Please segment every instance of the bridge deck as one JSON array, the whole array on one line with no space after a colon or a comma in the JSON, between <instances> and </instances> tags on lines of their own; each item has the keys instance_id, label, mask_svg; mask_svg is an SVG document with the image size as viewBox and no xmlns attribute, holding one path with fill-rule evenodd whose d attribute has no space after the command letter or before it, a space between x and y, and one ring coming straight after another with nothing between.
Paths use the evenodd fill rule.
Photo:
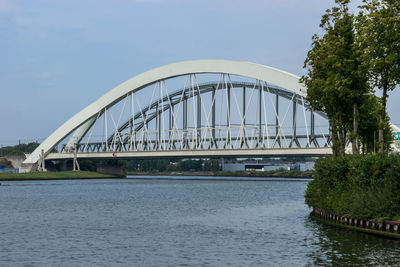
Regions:
<instances>
[{"instance_id":1,"label":"bridge deck","mask_svg":"<svg viewBox=\"0 0 400 267\"><path fill-rule=\"evenodd\" d=\"M111 152L81 153L77 153L77 158L89 158L93 159L100 158L170 158L178 157L197 158L226 157L275 157L306 156L323 156L332 154L332 149L329 147L325 147L321 148L284 148L262 149L253 149L247 150L243 149L239 150L194 150L172 151L149 151L127 152L119 152L115 153ZM73 153L51 153L46 156L46 160L69 159L73 158Z\"/></svg>"}]
</instances>

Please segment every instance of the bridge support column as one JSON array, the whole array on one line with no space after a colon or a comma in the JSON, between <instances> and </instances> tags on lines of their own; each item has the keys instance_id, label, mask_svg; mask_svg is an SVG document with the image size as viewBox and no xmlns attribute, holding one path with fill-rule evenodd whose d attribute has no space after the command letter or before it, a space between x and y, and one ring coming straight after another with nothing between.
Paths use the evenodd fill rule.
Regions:
<instances>
[{"instance_id":1,"label":"bridge support column","mask_svg":"<svg viewBox=\"0 0 400 267\"><path fill-rule=\"evenodd\" d=\"M76 143L74 147L74 151L73 156L74 154L73 163L73 171L80 171L80 167L78 163L77 156L77 147Z\"/></svg>"},{"instance_id":2,"label":"bridge support column","mask_svg":"<svg viewBox=\"0 0 400 267\"><path fill-rule=\"evenodd\" d=\"M45 167L45 158L44 151L42 148L40 156L38 163L38 168L36 169L40 172L44 172L47 171Z\"/></svg>"}]
</instances>

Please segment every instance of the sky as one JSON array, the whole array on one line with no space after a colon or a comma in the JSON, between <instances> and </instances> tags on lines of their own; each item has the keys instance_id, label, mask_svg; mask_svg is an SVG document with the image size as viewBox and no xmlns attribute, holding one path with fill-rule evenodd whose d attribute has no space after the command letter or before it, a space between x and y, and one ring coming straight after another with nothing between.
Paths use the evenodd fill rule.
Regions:
<instances>
[{"instance_id":1,"label":"sky","mask_svg":"<svg viewBox=\"0 0 400 267\"><path fill-rule=\"evenodd\" d=\"M305 74L303 63L307 52L311 47L311 36L315 33L320 33L319 24L322 14L333 5L333 0L126 0L107 1L103 0L0 0L0 145L11 145L19 142L42 141L69 118L115 86L140 73L162 65L178 61L208 58L248 61L273 67L299 75ZM390 96L388 109L393 123L400 123L396 116L400 108L395 104L400 98L400 93L394 92ZM361 0L356 0L350 5L354 11Z\"/></svg>"}]
</instances>

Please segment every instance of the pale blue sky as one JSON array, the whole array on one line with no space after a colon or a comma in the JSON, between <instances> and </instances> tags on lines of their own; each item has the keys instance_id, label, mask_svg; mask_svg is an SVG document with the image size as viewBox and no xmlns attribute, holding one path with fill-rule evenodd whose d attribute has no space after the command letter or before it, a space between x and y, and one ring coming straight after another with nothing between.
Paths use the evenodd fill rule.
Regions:
<instances>
[{"instance_id":1,"label":"pale blue sky","mask_svg":"<svg viewBox=\"0 0 400 267\"><path fill-rule=\"evenodd\" d=\"M303 65L306 54L310 47L312 34L319 32L320 16L333 4L333 0L198 0L117 0L113 1L97 0L0 0L0 111L1 116L0 145L16 144L19 139L41 141L66 120L116 85L140 73L155 67L178 61L205 58L216 58L249 61L278 68L299 75L304 74ZM396 123L394 102L400 97L399 93L391 95L389 103L392 121Z\"/></svg>"}]
</instances>

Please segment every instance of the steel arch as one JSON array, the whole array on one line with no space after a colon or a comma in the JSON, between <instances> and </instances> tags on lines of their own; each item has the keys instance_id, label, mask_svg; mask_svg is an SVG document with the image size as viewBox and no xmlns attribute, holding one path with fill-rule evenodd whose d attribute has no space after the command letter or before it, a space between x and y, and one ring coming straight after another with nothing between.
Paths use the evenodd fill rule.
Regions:
<instances>
[{"instance_id":1,"label":"steel arch","mask_svg":"<svg viewBox=\"0 0 400 267\"><path fill-rule=\"evenodd\" d=\"M45 156L61 141L75 130L78 136L83 136L87 131L95 119L96 115L102 110L112 106L123 98L129 93L138 91L149 85L161 80L165 80L176 77L190 74L211 73L223 73L247 77L270 83L287 90L302 97L306 97L307 90L304 85L299 82L299 77L284 71L262 65L246 62L223 60L205 59L207 60L198 60L178 62L162 66L137 75L114 88L72 117L57 129L47 138L40 145L23 163L28 164L37 163L43 150Z\"/></svg>"},{"instance_id":2,"label":"steel arch","mask_svg":"<svg viewBox=\"0 0 400 267\"><path fill-rule=\"evenodd\" d=\"M274 85L268 85L268 88L263 86L263 90L266 92L267 90L288 100L292 100L293 93L287 91ZM232 82L230 85L234 88L238 88L249 87L257 89L261 89L261 85L253 83L245 82ZM213 87L216 87L218 83L214 82L199 84L199 89L201 94L207 93L211 91ZM169 95L168 98L166 95L163 99L163 102L167 102L169 97L173 97L181 95L186 88L182 88ZM144 113L153 108L158 104L159 100L157 99L142 109ZM130 121L126 121L117 131L120 132L128 127ZM160 114L169 110L170 106L166 104L163 110L159 108L159 114ZM314 113L319 115L322 117L327 119L326 114L320 111L314 111ZM156 118L156 114L155 113L146 120L146 124ZM198 91L193 95L189 95L186 99L192 98L198 96ZM140 118L141 112L137 112L134 117L134 119ZM173 106L179 103L179 101L170 102ZM135 130L139 130L144 126L141 124ZM305 103L305 108L310 108L309 104ZM114 133L108 139L109 142L113 137ZM300 98L297 94L295 97ZM302 102L299 98L297 101ZM84 135L80 136L80 138Z\"/></svg>"}]
</instances>

